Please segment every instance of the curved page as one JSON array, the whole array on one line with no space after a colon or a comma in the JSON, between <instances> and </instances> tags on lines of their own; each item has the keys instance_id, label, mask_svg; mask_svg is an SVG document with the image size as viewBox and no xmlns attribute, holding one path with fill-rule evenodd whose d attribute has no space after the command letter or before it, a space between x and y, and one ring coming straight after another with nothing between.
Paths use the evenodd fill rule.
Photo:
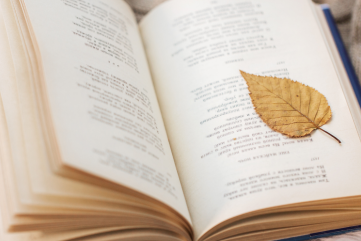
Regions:
<instances>
[{"instance_id":1,"label":"curved page","mask_svg":"<svg viewBox=\"0 0 361 241\"><path fill-rule=\"evenodd\" d=\"M165 3L153 11L141 22L140 27L168 134L192 218L197 238L219 223L241 214L269 207L307 201L349 196L361 194L360 188L353 184L361 182L361 143L331 58L317 23L311 2L304 0L187 0L173 0ZM317 89L326 96L333 113L332 120L323 128L341 139L342 145L319 130L304 138L293 139L275 132L265 125L255 112L249 96L247 86L239 70L253 74L291 78Z\"/></svg>"},{"instance_id":2,"label":"curved page","mask_svg":"<svg viewBox=\"0 0 361 241\"><path fill-rule=\"evenodd\" d=\"M67 165L136 190L157 199L178 211L189 221L190 219L160 113L135 19L131 9L123 1L109 0L94 0L90 1L74 0L47 0L33 1L25 0L25 6L31 22L40 51L51 113L63 162Z\"/></svg>"}]
</instances>

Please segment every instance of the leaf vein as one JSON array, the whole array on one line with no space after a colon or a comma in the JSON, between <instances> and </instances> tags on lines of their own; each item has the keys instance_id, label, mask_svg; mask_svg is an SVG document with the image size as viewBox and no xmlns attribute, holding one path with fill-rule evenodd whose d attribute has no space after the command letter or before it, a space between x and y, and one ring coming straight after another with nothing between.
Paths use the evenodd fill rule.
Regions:
<instances>
[{"instance_id":1,"label":"leaf vein","mask_svg":"<svg viewBox=\"0 0 361 241\"><path fill-rule=\"evenodd\" d=\"M309 122L293 122L293 123L278 125L274 125L274 127L281 126L283 126L295 124L301 123L299 124L304 123L306 123L313 124Z\"/></svg>"},{"instance_id":2,"label":"leaf vein","mask_svg":"<svg viewBox=\"0 0 361 241\"><path fill-rule=\"evenodd\" d=\"M273 117L266 120L270 120L280 118L289 118L300 117L298 116L284 116L280 117Z\"/></svg>"},{"instance_id":3,"label":"leaf vein","mask_svg":"<svg viewBox=\"0 0 361 241\"><path fill-rule=\"evenodd\" d=\"M287 82L289 87L289 91L290 101L291 104L290 104L292 107L292 102L293 104L292 99L291 86L292 82Z\"/></svg>"},{"instance_id":4,"label":"leaf vein","mask_svg":"<svg viewBox=\"0 0 361 241\"><path fill-rule=\"evenodd\" d=\"M257 104L287 104L288 106L288 103L258 103L257 101Z\"/></svg>"},{"instance_id":5,"label":"leaf vein","mask_svg":"<svg viewBox=\"0 0 361 241\"><path fill-rule=\"evenodd\" d=\"M320 107L322 99L320 99L319 103L316 114L315 113L314 121L316 121L316 117L317 117ZM316 124L316 123L315 122L315 124ZM317 124L317 126L318 126L318 125Z\"/></svg>"},{"instance_id":6,"label":"leaf vein","mask_svg":"<svg viewBox=\"0 0 361 241\"><path fill-rule=\"evenodd\" d=\"M330 107L328 107L328 111L327 111L319 122L319 124L322 123L322 122L324 118L330 111Z\"/></svg>"},{"instance_id":7,"label":"leaf vein","mask_svg":"<svg viewBox=\"0 0 361 241\"><path fill-rule=\"evenodd\" d=\"M264 112L275 111L296 111L299 112L296 110L267 110Z\"/></svg>"}]
</instances>

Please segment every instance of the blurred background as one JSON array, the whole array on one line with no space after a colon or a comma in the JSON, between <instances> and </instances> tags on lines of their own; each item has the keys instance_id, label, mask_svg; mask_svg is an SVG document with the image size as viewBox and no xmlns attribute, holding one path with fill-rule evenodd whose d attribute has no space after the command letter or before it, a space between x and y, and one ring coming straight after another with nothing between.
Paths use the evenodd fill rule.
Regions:
<instances>
[{"instance_id":1,"label":"blurred background","mask_svg":"<svg viewBox=\"0 0 361 241\"><path fill-rule=\"evenodd\" d=\"M344 43L347 49L359 80L361 80L361 0L314 0L314 2L321 4L325 3L329 5L332 13L342 37ZM152 9L166 0L125 0L133 9L136 15L138 21ZM358 231L326 238L313 239L312 241L361 241L361 231Z\"/></svg>"}]
</instances>

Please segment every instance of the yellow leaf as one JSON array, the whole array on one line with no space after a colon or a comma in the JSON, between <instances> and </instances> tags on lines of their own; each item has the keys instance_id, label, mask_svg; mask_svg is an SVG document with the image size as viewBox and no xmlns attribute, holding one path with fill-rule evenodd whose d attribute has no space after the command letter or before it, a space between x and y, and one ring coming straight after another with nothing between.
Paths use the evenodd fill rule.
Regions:
<instances>
[{"instance_id":1,"label":"yellow leaf","mask_svg":"<svg viewBox=\"0 0 361 241\"><path fill-rule=\"evenodd\" d=\"M285 78L280 78L254 75L239 71L247 83L250 94L255 110L263 121L271 128L276 131L291 137L301 137L309 134L316 129L320 129L334 138L341 143L337 138L320 128L331 119L332 113L325 97L315 89L298 82Z\"/></svg>"}]
</instances>

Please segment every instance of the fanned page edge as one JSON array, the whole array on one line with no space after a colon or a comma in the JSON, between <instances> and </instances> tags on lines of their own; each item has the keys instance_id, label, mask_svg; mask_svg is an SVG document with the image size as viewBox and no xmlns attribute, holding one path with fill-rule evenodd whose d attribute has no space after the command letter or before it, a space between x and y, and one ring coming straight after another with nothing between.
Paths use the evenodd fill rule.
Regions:
<instances>
[{"instance_id":1,"label":"fanned page edge","mask_svg":"<svg viewBox=\"0 0 361 241\"><path fill-rule=\"evenodd\" d=\"M116 189L119 190L119 188L126 193L133 195L140 199L144 202L151 202L155 209L158 206L159 209L164 209L160 212L169 213L174 213L171 215L175 215L182 220L184 227L188 227L186 229L190 230L190 219L185 216L181 215L176 209L174 209L161 201L137 191L130 189L127 187L121 188L119 184L116 184L112 183L107 187L111 186L112 189ZM95 177L93 184L99 185L99 179ZM109 182L105 182L103 183L109 184Z\"/></svg>"}]
</instances>

